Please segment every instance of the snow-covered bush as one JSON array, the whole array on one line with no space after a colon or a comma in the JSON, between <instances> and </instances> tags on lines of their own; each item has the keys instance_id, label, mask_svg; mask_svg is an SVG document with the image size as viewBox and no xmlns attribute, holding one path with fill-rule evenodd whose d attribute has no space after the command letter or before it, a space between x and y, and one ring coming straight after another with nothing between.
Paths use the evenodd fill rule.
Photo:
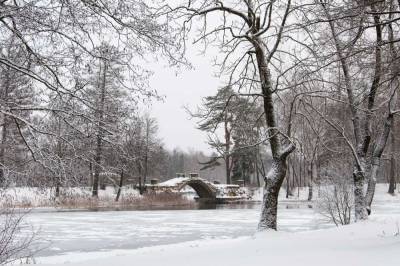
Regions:
<instances>
[{"instance_id":1,"label":"snow-covered bush","mask_svg":"<svg viewBox=\"0 0 400 266\"><path fill-rule=\"evenodd\" d=\"M39 250L35 245L35 235L36 235L31 227L24 223L24 217L27 212L23 210L19 209L17 210L11 207L7 208L2 208L0 211L0 265L5 265L9 263L24 259L28 259L32 257L36 250Z\"/></svg>"},{"instance_id":2,"label":"snow-covered bush","mask_svg":"<svg viewBox=\"0 0 400 266\"><path fill-rule=\"evenodd\" d=\"M340 225L345 225L351 223L351 217L353 209L354 202L353 195L353 187L350 181L343 177L337 177L322 181L320 187L319 196L317 200L317 209L322 215L326 217L337 226Z\"/></svg>"}]
</instances>

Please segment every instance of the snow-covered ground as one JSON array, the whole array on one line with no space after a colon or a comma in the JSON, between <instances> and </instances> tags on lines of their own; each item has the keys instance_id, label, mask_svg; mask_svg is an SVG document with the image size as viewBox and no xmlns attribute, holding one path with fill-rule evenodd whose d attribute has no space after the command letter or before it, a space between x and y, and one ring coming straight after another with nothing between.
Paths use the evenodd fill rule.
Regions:
<instances>
[{"instance_id":1,"label":"snow-covered ground","mask_svg":"<svg viewBox=\"0 0 400 266\"><path fill-rule=\"evenodd\" d=\"M44 239L52 239L48 246L35 261L43 265L104 265L144 265L148 266L159 265L264 265L276 263L283 265L362 265L400 265L400 238L398 234L400 221L400 197L387 194L385 185L378 185L372 216L368 222L337 228L322 221L321 216L305 204L288 203L280 205L278 221L280 232L274 232L255 234L259 213L259 204L249 208L227 208L211 210L92 212L65 212L33 213L29 215L28 221L37 228L40 227L40 237ZM300 201L306 195L305 190L300 195Z\"/></svg>"},{"instance_id":2,"label":"snow-covered ground","mask_svg":"<svg viewBox=\"0 0 400 266\"><path fill-rule=\"evenodd\" d=\"M370 221L337 228L297 233L273 232L259 233L252 236L229 240L195 241L165 246L161 246L139 249L131 251L117 250L107 253L81 254L81 256L71 257L67 265L82 266L107 266L111 265L126 266L136 265L157 266L163 265L180 266L202 266L206 265L213 266L238 266L249 265L253 266L280 265L312 266L316 265L333 266L341 265L352 266L386 266L399 265L400 259L400 250L399 215L385 219L373 217Z\"/></svg>"}]
</instances>

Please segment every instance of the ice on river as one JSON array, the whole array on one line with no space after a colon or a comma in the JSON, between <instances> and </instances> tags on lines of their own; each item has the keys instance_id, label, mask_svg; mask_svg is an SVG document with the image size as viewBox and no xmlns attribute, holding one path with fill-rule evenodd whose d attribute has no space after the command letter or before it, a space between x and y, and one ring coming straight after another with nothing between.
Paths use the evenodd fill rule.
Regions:
<instances>
[{"instance_id":1,"label":"ice on river","mask_svg":"<svg viewBox=\"0 0 400 266\"><path fill-rule=\"evenodd\" d=\"M226 209L227 208L204 210L121 211L85 212L63 212L31 213L28 217L27 221L39 230L40 239L47 239L42 243L49 246L39 253L39 256L53 256L68 252L89 252L102 250L125 249L134 249L148 246L169 244L202 239L231 238L253 234L257 226L260 205L256 205L246 208ZM295 231L308 230L327 227L329 225L320 221L321 217L311 209L306 206L291 205L282 206L279 215L280 229L284 231Z\"/></svg>"}]
</instances>

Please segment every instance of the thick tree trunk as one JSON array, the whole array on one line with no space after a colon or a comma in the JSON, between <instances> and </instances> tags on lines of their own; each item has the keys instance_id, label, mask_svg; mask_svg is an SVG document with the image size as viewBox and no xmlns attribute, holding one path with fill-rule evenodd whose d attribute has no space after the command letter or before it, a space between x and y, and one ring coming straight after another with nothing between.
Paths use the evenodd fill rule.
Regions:
<instances>
[{"instance_id":1,"label":"thick tree trunk","mask_svg":"<svg viewBox=\"0 0 400 266\"><path fill-rule=\"evenodd\" d=\"M278 199L279 193L281 186L286 174L286 160L274 160L272 167L267 175L265 184L264 189L263 198L263 202L260 220L258 227L258 230L265 230L270 229L277 230L277 217Z\"/></svg>"},{"instance_id":2,"label":"thick tree trunk","mask_svg":"<svg viewBox=\"0 0 400 266\"><path fill-rule=\"evenodd\" d=\"M394 118L394 114L389 111L389 114L387 115L383 130L375 146L372 157L372 163L370 176L367 191L365 198L367 206L370 212L375 190L377 175L380 165L381 161L381 157L386 146L387 140L389 136L392 126Z\"/></svg>"},{"instance_id":3,"label":"thick tree trunk","mask_svg":"<svg viewBox=\"0 0 400 266\"><path fill-rule=\"evenodd\" d=\"M367 219L368 215L368 214L365 202L364 193L364 182L365 178L364 176L364 172L359 171L353 173L354 191L354 197L355 213L355 217L356 221L363 220Z\"/></svg>"},{"instance_id":4,"label":"thick tree trunk","mask_svg":"<svg viewBox=\"0 0 400 266\"><path fill-rule=\"evenodd\" d=\"M273 93L271 85L271 77L269 69L264 45L262 41L256 37L252 41L255 51L259 75L261 83L261 90L264 100L263 104L269 136L269 140L273 161L272 167L265 178L265 183L262 210L260 220L258 227L259 230L265 230L270 229L277 230L277 215L278 197L281 186L286 175L286 164L287 156L296 148L288 139L289 144L282 149L280 134L276 120L273 99Z\"/></svg>"}]
</instances>

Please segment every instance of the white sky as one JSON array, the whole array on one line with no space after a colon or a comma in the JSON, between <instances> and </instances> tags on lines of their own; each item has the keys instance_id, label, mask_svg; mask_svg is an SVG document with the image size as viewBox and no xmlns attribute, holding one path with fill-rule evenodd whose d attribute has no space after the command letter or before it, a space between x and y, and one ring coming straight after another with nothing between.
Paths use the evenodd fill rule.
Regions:
<instances>
[{"instance_id":1,"label":"white sky","mask_svg":"<svg viewBox=\"0 0 400 266\"><path fill-rule=\"evenodd\" d=\"M153 102L150 113L158 120L159 128L159 134L168 149L172 149L178 147L183 150L187 150L191 148L209 153L211 151L206 143L207 135L196 128L196 120L190 118L190 116L184 108L184 106L189 107L193 112L201 103L202 98L216 93L217 89L223 85L223 82L215 76L215 72L219 69L213 66L211 55L202 55L197 51L190 51L189 56L190 61L193 65L194 69L191 70L185 69L180 70L176 75L176 69L171 69L163 65L157 66L152 70L155 72L150 81L151 87L157 90L159 94L165 96L164 102Z\"/></svg>"}]
</instances>

